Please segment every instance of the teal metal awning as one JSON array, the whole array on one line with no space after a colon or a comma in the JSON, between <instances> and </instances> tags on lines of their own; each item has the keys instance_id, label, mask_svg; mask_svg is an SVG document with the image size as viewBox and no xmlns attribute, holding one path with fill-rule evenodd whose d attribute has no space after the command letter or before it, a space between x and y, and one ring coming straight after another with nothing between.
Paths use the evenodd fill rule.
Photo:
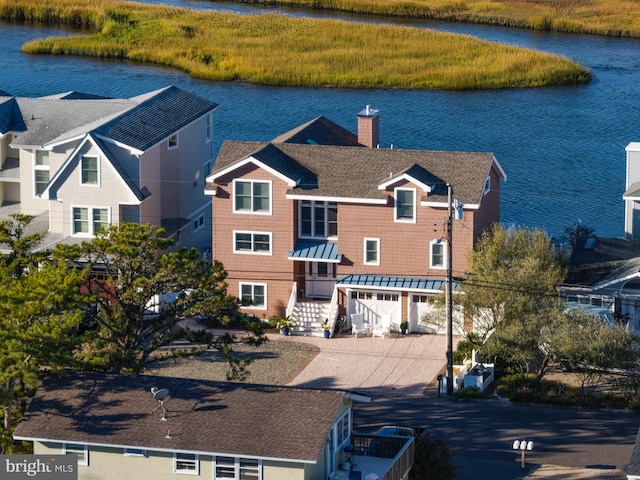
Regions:
<instances>
[{"instance_id":1,"label":"teal metal awning","mask_svg":"<svg viewBox=\"0 0 640 480\"><path fill-rule=\"evenodd\" d=\"M415 278L409 277L384 276L376 275L348 275L336 281L337 286L367 287L376 289L407 290L441 291L445 288L446 282L444 279ZM452 282L452 288L456 289L456 283Z\"/></svg>"},{"instance_id":2,"label":"teal metal awning","mask_svg":"<svg viewBox=\"0 0 640 480\"><path fill-rule=\"evenodd\" d=\"M343 257L338 251L338 244L334 242L324 242L300 241L297 242L293 251L289 251L288 256L288 260L298 260L315 261L333 263L339 263Z\"/></svg>"}]
</instances>

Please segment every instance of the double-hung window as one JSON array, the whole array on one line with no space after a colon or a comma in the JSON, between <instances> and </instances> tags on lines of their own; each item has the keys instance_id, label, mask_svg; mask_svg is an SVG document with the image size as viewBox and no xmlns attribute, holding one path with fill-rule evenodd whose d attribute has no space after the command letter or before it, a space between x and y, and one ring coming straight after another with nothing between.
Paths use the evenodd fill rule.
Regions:
<instances>
[{"instance_id":1,"label":"double-hung window","mask_svg":"<svg viewBox=\"0 0 640 480\"><path fill-rule=\"evenodd\" d=\"M78 459L78 465L87 466L89 465L89 460L88 449L86 445L81 444L77 444L65 443L63 450L65 455L77 455Z\"/></svg>"},{"instance_id":2,"label":"double-hung window","mask_svg":"<svg viewBox=\"0 0 640 480\"><path fill-rule=\"evenodd\" d=\"M261 480L260 467L260 461L256 459L216 456L214 459L214 480L224 480L228 479L241 480Z\"/></svg>"},{"instance_id":3,"label":"double-hung window","mask_svg":"<svg viewBox=\"0 0 640 480\"><path fill-rule=\"evenodd\" d=\"M337 202L328 202L305 200L299 201L299 237L321 238L334 237L338 235Z\"/></svg>"},{"instance_id":4,"label":"double-hung window","mask_svg":"<svg viewBox=\"0 0 640 480\"><path fill-rule=\"evenodd\" d=\"M265 232L248 232L234 231L234 252L239 253L265 255L271 255L271 233Z\"/></svg>"},{"instance_id":5,"label":"double-hung window","mask_svg":"<svg viewBox=\"0 0 640 480\"><path fill-rule=\"evenodd\" d=\"M183 473L188 474L199 475L199 459L197 454L179 453L174 453L174 473Z\"/></svg>"},{"instance_id":6,"label":"double-hung window","mask_svg":"<svg viewBox=\"0 0 640 480\"><path fill-rule=\"evenodd\" d=\"M430 267L433 268L441 269L445 268L445 259L446 261L445 253L445 249L446 243L440 239L436 239L430 243Z\"/></svg>"},{"instance_id":7,"label":"double-hung window","mask_svg":"<svg viewBox=\"0 0 640 480\"><path fill-rule=\"evenodd\" d=\"M246 283L240 283L240 299L242 304L253 308L266 309L267 303L266 304L267 294L267 288L266 284Z\"/></svg>"},{"instance_id":8,"label":"double-hung window","mask_svg":"<svg viewBox=\"0 0 640 480\"><path fill-rule=\"evenodd\" d=\"M35 187L35 194L38 195L42 193L49 181L50 177L49 152L42 150L36 150L35 155L34 175Z\"/></svg>"},{"instance_id":9,"label":"double-hung window","mask_svg":"<svg viewBox=\"0 0 640 480\"><path fill-rule=\"evenodd\" d=\"M271 183L267 181L244 181L236 180L234 183L234 211L238 213L246 213L271 214Z\"/></svg>"},{"instance_id":10,"label":"double-hung window","mask_svg":"<svg viewBox=\"0 0 640 480\"><path fill-rule=\"evenodd\" d=\"M87 155L81 157L81 183L84 185L99 185L99 162L98 157L94 156L85 156Z\"/></svg>"},{"instance_id":11,"label":"double-hung window","mask_svg":"<svg viewBox=\"0 0 640 480\"><path fill-rule=\"evenodd\" d=\"M416 222L416 189L409 189L395 188L395 222Z\"/></svg>"},{"instance_id":12,"label":"double-hung window","mask_svg":"<svg viewBox=\"0 0 640 480\"><path fill-rule=\"evenodd\" d=\"M364 238L364 264L369 265L380 265L380 239L376 238Z\"/></svg>"},{"instance_id":13,"label":"double-hung window","mask_svg":"<svg viewBox=\"0 0 640 480\"><path fill-rule=\"evenodd\" d=\"M72 231L74 235L78 235L93 236L100 232L101 229L107 229L110 223L109 212L109 208L76 207L72 207Z\"/></svg>"}]
</instances>

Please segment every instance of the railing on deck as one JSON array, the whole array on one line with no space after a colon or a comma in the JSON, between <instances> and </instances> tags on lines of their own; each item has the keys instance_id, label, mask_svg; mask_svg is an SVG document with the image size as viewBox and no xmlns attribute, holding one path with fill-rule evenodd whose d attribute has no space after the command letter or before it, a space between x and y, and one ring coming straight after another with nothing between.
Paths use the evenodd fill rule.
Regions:
<instances>
[{"instance_id":1,"label":"railing on deck","mask_svg":"<svg viewBox=\"0 0 640 480\"><path fill-rule=\"evenodd\" d=\"M380 480L402 480L414 464L414 437L387 436L352 434L351 441L354 446L353 455L368 456L382 458L395 459L391 467Z\"/></svg>"},{"instance_id":2,"label":"railing on deck","mask_svg":"<svg viewBox=\"0 0 640 480\"><path fill-rule=\"evenodd\" d=\"M297 282L293 282L293 285L288 304L286 310L286 317L290 317L293 312L297 299Z\"/></svg>"}]
</instances>

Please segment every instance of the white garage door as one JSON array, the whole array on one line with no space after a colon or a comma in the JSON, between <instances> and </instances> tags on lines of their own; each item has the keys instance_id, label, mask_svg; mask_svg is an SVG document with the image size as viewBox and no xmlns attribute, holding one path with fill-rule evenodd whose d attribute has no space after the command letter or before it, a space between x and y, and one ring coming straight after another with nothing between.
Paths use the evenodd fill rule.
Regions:
<instances>
[{"instance_id":1,"label":"white garage door","mask_svg":"<svg viewBox=\"0 0 640 480\"><path fill-rule=\"evenodd\" d=\"M349 300L349 313L364 313L365 323L380 323L380 319L383 315L387 315L391 316L391 331L399 331L399 325L402 321L402 314L401 301L402 295L398 292L369 291L363 290L351 290Z\"/></svg>"},{"instance_id":2,"label":"white garage door","mask_svg":"<svg viewBox=\"0 0 640 480\"><path fill-rule=\"evenodd\" d=\"M423 294L410 294L409 299L410 323L409 328L410 332L419 333L431 333L446 334L446 309L441 305L434 303L435 296ZM463 334L463 316L461 312L454 309L453 314L453 335L459 335Z\"/></svg>"}]
</instances>

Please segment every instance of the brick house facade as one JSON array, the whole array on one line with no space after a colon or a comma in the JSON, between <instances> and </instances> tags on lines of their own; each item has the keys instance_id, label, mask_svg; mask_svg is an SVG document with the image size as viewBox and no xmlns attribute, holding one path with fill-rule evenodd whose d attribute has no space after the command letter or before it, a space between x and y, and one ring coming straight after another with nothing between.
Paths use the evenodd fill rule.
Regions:
<instances>
[{"instance_id":1,"label":"brick house facade","mask_svg":"<svg viewBox=\"0 0 640 480\"><path fill-rule=\"evenodd\" d=\"M466 256L478 238L499 219L500 185L507 177L493 153L445 152L378 148L379 112L368 107L358 114L358 136L354 135L324 117L319 117L269 142L224 142L207 181L206 191L212 198L213 230L213 257L222 262L228 273L229 292L249 303L245 310L263 318L289 314L300 332L314 332L324 318L334 319L341 314L363 313L368 324L379 324L385 316L395 331L404 320L408 322L410 331L442 331L438 325L426 325L422 317L433 308L432 300L444 286L447 268L447 223L449 216L448 183L452 187L455 199L462 203L463 219L453 222L452 271L460 276L467 266Z\"/></svg>"}]
</instances>

